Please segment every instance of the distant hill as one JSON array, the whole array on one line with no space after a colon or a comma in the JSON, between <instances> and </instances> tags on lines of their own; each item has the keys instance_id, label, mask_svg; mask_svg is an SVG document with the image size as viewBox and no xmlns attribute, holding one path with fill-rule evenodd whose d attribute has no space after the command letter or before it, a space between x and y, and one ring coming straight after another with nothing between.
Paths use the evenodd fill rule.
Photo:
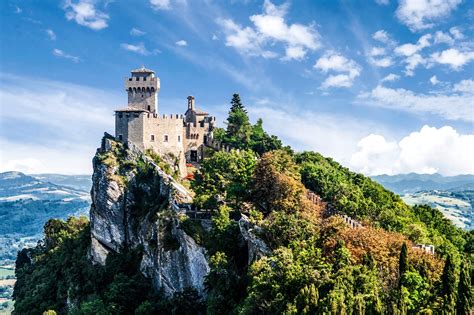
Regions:
<instances>
[{"instance_id":1,"label":"distant hill","mask_svg":"<svg viewBox=\"0 0 474 315\"><path fill-rule=\"evenodd\" d=\"M457 191L470 190L474 190L474 175L443 176L439 174L424 174L408 173L410 174L386 175L373 176L372 179L373 179L388 189L400 195L422 191L439 190L453 190Z\"/></svg>"},{"instance_id":2,"label":"distant hill","mask_svg":"<svg viewBox=\"0 0 474 315\"><path fill-rule=\"evenodd\" d=\"M469 230L474 229L474 175L464 175L445 177L439 174L419 174L411 173L391 176L387 175L374 176L373 179L381 184L388 189L393 191L401 195L403 200L410 205L421 204L426 204L438 209L455 224L460 227Z\"/></svg>"},{"instance_id":3,"label":"distant hill","mask_svg":"<svg viewBox=\"0 0 474 315\"><path fill-rule=\"evenodd\" d=\"M71 215L87 214L90 206L90 197L89 193L91 182L90 176L81 175L77 176L56 175L51 174L30 176L19 172L5 172L0 174L0 261L15 258L17 250L26 245L36 244L37 240L41 238L43 225L50 218L66 218Z\"/></svg>"}]
</instances>

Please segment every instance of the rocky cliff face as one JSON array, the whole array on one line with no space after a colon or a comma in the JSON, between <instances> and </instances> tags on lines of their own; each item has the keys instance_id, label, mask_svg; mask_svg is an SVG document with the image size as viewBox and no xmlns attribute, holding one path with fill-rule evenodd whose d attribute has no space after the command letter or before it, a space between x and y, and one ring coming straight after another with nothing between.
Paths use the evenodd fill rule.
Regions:
<instances>
[{"instance_id":1,"label":"rocky cliff face","mask_svg":"<svg viewBox=\"0 0 474 315\"><path fill-rule=\"evenodd\" d=\"M180 228L180 222L177 217L179 206L190 202L190 197L186 190L160 169L156 163L131 145L127 148L106 135L93 161L93 184L91 192L92 204L90 212L91 232L91 241L90 258L94 263L105 264L107 256L112 251L119 252L127 248L143 247L141 267L143 274L153 279L156 288L163 289L166 294L170 295L187 287L194 287L200 294L204 294L204 279L210 270L205 248L200 246Z\"/></svg>"}]
</instances>

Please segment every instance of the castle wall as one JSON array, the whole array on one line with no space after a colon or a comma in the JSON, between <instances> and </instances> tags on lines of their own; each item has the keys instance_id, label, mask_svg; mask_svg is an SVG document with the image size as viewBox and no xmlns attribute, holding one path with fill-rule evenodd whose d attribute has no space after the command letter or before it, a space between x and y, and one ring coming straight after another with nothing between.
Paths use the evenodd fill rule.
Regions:
<instances>
[{"instance_id":1,"label":"castle wall","mask_svg":"<svg viewBox=\"0 0 474 315\"><path fill-rule=\"evenodd\" d=\"M125 142L130 141L136 144L140 149L144 150L144 124L143 119L145 115L143 113L133 112L116 112L116 129L115 134L117 139Z\"/></svg>"},{"instance_id":2,"label":"castle wall","mask_svg":"<svg viewBox=\"0 0 474 315\"><path fill-rule=\"evenodd\" d=\"M149 148L162 155L170 153L179 158L180 170L184 173L181 175L186 176L185 158L184 151L184 140L183 115L171 115L169 116L165 115L161 116L156 114L144 114L144 135L143 146L147 149Z\"/></svg>"}]
</instances>

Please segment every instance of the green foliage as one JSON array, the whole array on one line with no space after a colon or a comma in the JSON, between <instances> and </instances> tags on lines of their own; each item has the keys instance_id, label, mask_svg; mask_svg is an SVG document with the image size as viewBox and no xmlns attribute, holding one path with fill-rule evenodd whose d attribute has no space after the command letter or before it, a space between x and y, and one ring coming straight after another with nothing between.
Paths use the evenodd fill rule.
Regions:
<instances>
[{"instance_id":1,"label":"green foliage","mask_svg":"<svg viewBox=\"0 0 474 315\"><path fill-rule=\"evenodd\" d=\"M255 125L251 124L245 107L242 103L238 94L234 94L231 102L231 106L227 120L227 130L216 128L214 131L214 138L222 142L227 144L236 149L251 150L260 156L266 152L282 149L282 143L276 136L270 135L263 130L263 119L258 119Z\"/></svg>"},{"instance_id":2,"label":"green foliage","mask_svg":"<svg viewBox=\"0 0 474 315\"><path fill-rule=\"evenodd\" d=\"M469 314L470 311L473 304L473 291L472 287L471 280L468 263L465 261L463 261L460 267L460 273L458 286L457 293L457 301L456 306L457 310L457 314Z\"/></svg>"},{"instance_id":3,"label":"green foliage","mask_svg":"<svg viewBox=\"0 0 474 315\"><path fill-rule=\"evenodd\" d=\"M424 242L433 244L437 247L437 252L443 255L452 254L459 250L463 250L466 243L466 233L452 224L439 210L424 206L410 207L403 202L399 196L387 190L369 178L357 173L352 172L330 158L326 158L318 153L310 152L304 152L295 156L295 160L300 167L302 181L307 188L316 192L324 199L333 203L337 210L350 216L368 221L389 231L401 232L415 242Z\"/></svg>"},{"instance_id":4,"label":"green foliage","mask_svg":"<svg viewBox=\"0 0 474 315\"><path fill-rule=\"evenodd\" d=\"M208 233L203 227L199 220L193 220L186 216L182 216L184 217L180 217L180 228L182 228L186 234L192 237L196 243L202 246L206 245L209 241L208 239L209 237Z\"/></svg>"},{"instance_id":5,"label":"green foliage","mask_svg":"<svg viewBox=\"0 0 474 315\"><path fill-rule=\"evenodd\" d=\"M399 264L399 284L400 286L403 285L403 280L402 280L405 274L408 269L408 258L407 247L406 243L403 243L400 253Z\"/></svg>"},{"instance_id":6,"label":"green foliage","mask_svg":"<svg viewBox=\"0 0 474 315\"><path fill-rule=\"evenodd\" d=\"M442 280L442 285L441 292L443 299L443 309L447 314L451 314L455 312L456 292L456 283L455 266L453 261L451 255L448 255L445 264L441 280Z\"/></svg>"},{"instance_id":7,"label":"green foliage","mask_svg":"<svg viewBox=\"0 0 474 315\"><path fill-rule=\"evenodd\" d=\"M232 205L237 205L248 198L254 169L256 163L254 154L250 151L239 151L233 150L230 152L217 152L211 157L203 161L200 169L191 185L196 194L194 202L200 207L206 209L217 209L220 200L226 200Z\"/></svg>"}]
</instances>

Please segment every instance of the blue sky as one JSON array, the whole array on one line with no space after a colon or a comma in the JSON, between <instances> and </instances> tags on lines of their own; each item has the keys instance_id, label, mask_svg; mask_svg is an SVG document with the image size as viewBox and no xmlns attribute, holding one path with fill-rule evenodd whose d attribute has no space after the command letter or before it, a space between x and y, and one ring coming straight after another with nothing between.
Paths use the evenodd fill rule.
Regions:
<instances>
[{"instance_id":1,"label":"blue sky","mask_svg":"<svg viewBox=\"0 0 474 315\"><path fill-rule=\"evenodd\" d=\"M91 173L91 159L104 131L113 132L113 110L127 104L122 82L132 69L142 65L155 70L161 81L159 108L161 113L184 113L187 95L195 95L198 106L214 114L223 125L231 95L238 91L254 122L260 116L267 130L299 150L315 150L332 157L352 169L370 175L414 172L450 175L474 173L474 6L472 1L451 0L283 1L243 1L179 0L107 1L79 0L53 1L5 0L0 3L1 20L0 117L0 170L18 170L28 172Z\"/></svg>"}]
</instances>

